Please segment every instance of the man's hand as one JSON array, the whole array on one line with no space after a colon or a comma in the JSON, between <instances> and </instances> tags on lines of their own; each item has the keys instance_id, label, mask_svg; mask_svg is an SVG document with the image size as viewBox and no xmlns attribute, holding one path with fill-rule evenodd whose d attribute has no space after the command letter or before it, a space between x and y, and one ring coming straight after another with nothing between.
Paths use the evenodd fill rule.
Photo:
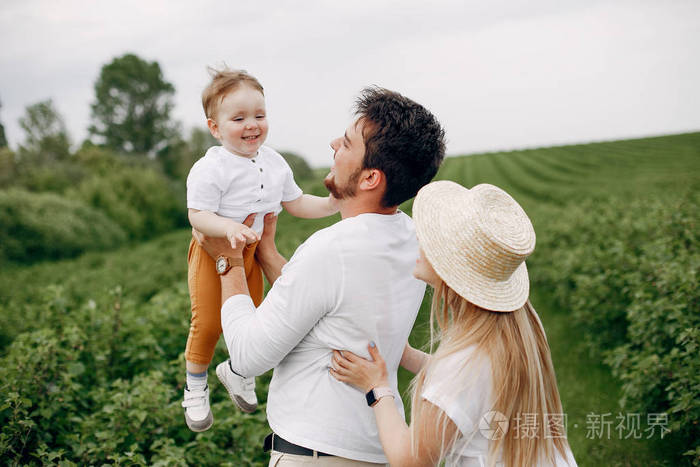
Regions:
<instances>
[{"instance_id":1,"label":"man's hand","mask_svg":"<svg viewBox=\"0 0 700 467\"><path fill-rule=\"evenodd\" d=\"M278 217L273 213L267 213L264 217L264 228L257 250L263 254L276 252L275 238L276 232L276 225Z\"/></svg>"},{"instance_id":2,"label":"man's hand","mask_svg":"<svg viewBox=\"0 0 700 467\"><path fill-rule=\"evenodd\" d=\"M287 263L286 259L280 255L275 244L275 239L277 216L272 213L267 213L264 218L264 230L260 242L257 247L255 254L257 260L262 269L265 276L271 286L275 282L280 275L282 267Z\"/></svg>"},{"instance_id":3,"label":"man's hand","mask_svg":"<svg viewBox=\"0 0 700 467\"><path fill-rule=\"evenodd\" d=\"M235 238L230 242L227 238L219 237L208 237L193 229L193 235L197 241L209 255L214 259L221 255L231 258L242 258L246 242Z\"/></svg>"}]
</instances>

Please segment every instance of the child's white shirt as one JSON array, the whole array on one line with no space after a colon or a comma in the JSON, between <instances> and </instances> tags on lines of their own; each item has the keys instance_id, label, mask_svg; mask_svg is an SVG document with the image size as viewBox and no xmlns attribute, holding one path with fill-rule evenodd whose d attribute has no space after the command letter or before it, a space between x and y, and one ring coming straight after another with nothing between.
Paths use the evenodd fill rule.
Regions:
<instances>
[{"instance_id":1,"label":"child's white shirt","mask_svg":"<svg viewBox=\"0 0 700 467\"><path fill-rule=\"evenodd\" d=\"M264 215L269 212L279 213L282 209L281 202L293 201L304 193L294 181L292 170L282 156L274 150L266 146L261 146L256 156L251 158L235 155L221 146L212 146L192 167L187 178L187 208L213 212L220 216L242 223L249 214L254 213L258 214L252 227L257 233L262 233L264 225Z\"/></svg>"}]
</instances>

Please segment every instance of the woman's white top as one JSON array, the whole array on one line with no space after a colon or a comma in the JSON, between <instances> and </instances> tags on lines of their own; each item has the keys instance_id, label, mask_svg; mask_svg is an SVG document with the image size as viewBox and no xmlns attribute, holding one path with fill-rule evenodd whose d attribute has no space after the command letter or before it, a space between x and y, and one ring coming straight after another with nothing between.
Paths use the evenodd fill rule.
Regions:
<instances>
[{"instance_id":1,"label":"woman's white top","mask_svg":"<svg viewBox=\"0 0 700 467\"><path fill-rule=\"evenodd\" d=\"M242 223L249 214L257 213L252 229L262 234L264 223L264 214L271 212L277 214L282 210L281 203L294 200L303 194L294 180L292 170L281 155L267 146L261 146L256 156L249 158L233 154L221 146L212 146L192 167L187 178L187 208L213 212L220 216Z\"/></svg>"},{"instance_id":2,"label":"woman's white top","mask_svg":"<svg viewBox=\"0 0 700 467\"><path fill-rule=\"evenodd\" d=\"M501 435L490 428L492 419L500 420L500 415L492 411L492 389L491 366L488 358L475 356L474 347L469 347L446 357L440 360L427 375L422 397L441 409L455 424L461 433L445 460L445 466L484 467L488 465L488 453L490 439L496 439ZM577 466L570 449L565 461L557 451L556 466ZM497 466L503 465L501 452ZM507 422L498 424L506 429ZM510 428L514 428L512 422Z\"/></svg>"}]
</instances>

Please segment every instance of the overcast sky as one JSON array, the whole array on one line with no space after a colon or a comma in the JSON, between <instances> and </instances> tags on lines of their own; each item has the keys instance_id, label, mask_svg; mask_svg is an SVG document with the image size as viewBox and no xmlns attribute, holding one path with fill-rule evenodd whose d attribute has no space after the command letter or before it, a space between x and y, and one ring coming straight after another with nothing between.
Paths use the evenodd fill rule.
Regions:
<instances>
[{"instance_id":1,"label":"overcast sky","mask_svg":"<svg viewBox=\"0 0 700 467\"><path fill-rule=\"evenodd\" d=\"M86 138L94 85L102 65L129 51L161 65L165 78L176 87L174 116L186 128L204 125L200 94L208 79L206 66L224 63L254 74L265 87L270 127L267 145L300 153L315 166L330 166L329 140L342 133L351 118L352 100L365 85L375 84L401 92L431 109L446 128L449 155L700 130L700 0L624 1L567 0L371 1L293 1L269 0L264 2L151 0L126 1L2 0L0 7L0 116L12 148L24 139L17 121L28 105L51 97L65 120L75 145Z\"/></svg>"}]
</instances>

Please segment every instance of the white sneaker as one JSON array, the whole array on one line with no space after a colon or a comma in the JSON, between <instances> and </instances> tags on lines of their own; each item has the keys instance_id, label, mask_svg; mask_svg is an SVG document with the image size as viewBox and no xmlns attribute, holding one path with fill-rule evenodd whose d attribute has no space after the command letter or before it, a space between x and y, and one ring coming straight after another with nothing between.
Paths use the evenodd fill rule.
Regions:
<instances>
[{"instance_id":1,"label":"white sneaker","mask_svg":"<svg viewBox=\"0 0 700 467\"><path fill-rule=\"evenodd\" d=\"M184 392L184 400L181 405L185 410L185 417L187 426L193 431L200 432L207 430L213 425L213 416L210 409L209 396L209 388L207 384L204 390L189 390L186 386Z\"/></svg>"},{"instance_id":2,"label":"white sneaker","mask_svg":"<svg viewBox=\"0 0 700 467\"><path fill-rule=\"evenodd\" d=\"M218 378L226 389L233 402L243 411L247 413L253 412L257 407L258 402L255 392L255 377L248 378L240 376L233 372L230 366L230 360L227 360L216 366L216 373Z\"/></svg>"}]
</instances>

